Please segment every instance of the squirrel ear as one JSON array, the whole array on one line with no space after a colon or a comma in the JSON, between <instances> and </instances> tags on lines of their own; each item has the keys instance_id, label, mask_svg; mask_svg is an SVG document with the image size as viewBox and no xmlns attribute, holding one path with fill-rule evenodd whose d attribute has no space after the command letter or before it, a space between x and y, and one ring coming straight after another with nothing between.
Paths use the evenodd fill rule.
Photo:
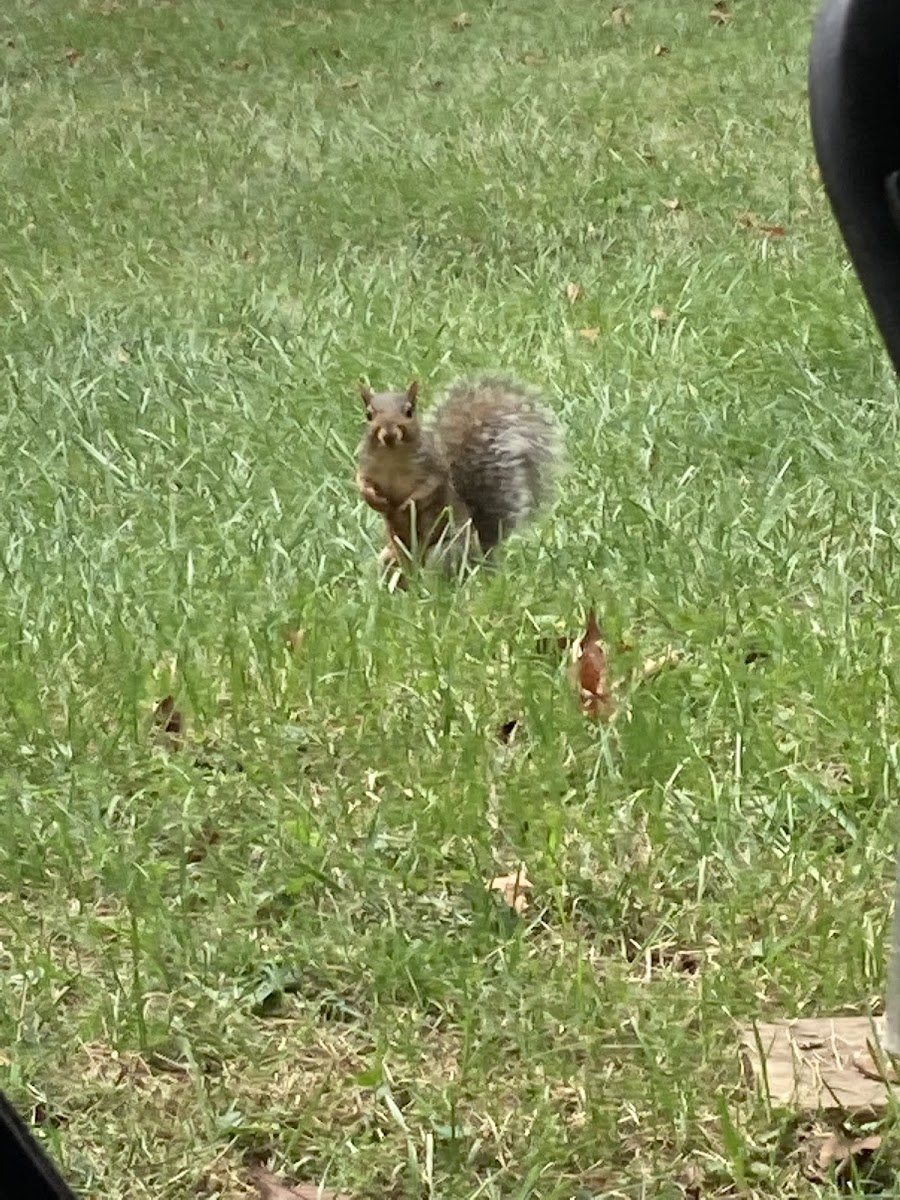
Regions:
<instances>
[{"instance_id":1,"label":"squirrel ear","mask_svg":"<svg viewBox=\"0 0 900 1200\"><path fill-rule=\"evenodd\" d=\"M371 390L364 382L360 381L359 386L359 392L364 402L367 406L370 405L373 399L373 394Z\"/></svg>"},{"instance_id":2,"label":"squirrel ear","mask_svg":"<svg viewBox=\"0 0 900 1200\"><path fill-rule=\"evenodd\" d=\"M407 391L407 401L411 406L415 406L418 389L418 384L416 380L413 380L409 385Z\"/></svg>"}]
</instances>

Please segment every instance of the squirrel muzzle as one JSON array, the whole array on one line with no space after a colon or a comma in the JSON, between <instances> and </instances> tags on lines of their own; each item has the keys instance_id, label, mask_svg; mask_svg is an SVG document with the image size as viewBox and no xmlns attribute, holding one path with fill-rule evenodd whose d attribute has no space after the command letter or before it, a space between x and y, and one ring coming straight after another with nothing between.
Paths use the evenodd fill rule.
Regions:
<instances>
[{"instance_id":1,"label":"squirrel muzzle","mask_svg":"<svg viewBox=\"0 0 900 1200\"><path fill-rule=\"evenodd\" d=\"M385 447L392 447L402 443L405 439L405 431L402 425L386 424L380 424L375 431L376 440L379 444Z\"/></svg>"}]
</instances>

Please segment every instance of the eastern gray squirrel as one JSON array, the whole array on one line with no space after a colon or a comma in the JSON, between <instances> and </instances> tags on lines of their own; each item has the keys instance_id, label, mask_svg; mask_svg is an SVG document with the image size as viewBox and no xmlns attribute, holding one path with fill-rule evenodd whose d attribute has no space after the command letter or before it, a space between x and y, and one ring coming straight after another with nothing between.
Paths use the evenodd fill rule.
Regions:
<instances>
[{"instance_id":1,"label":"eastern gray squirrel","mask_svg":"<svg viewBox=\"0 0 900 1200\"><path fill-rule=\"evenodd\" d=\"M417 413L418 385L414 380L405 391L376 393L363 384L360 388L368 424L357 455L357 486L362 499L385 518L387 544L379 559L387 570L395 569L397 582L403 587L402 561L424 562L438 552L454 570L474 531L482 555L490 555L499 542L550 499L563 458L562 436L555 418L540 395L516 381L498 375L454 382L438 404L430 423L424 427Z\"/></svg>"}]
</instances>

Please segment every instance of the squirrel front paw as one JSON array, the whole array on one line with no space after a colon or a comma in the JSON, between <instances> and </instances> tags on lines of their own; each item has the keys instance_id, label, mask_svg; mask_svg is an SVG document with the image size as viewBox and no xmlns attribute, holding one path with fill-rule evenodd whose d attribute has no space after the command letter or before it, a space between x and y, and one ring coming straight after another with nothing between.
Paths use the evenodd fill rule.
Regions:
<instances>
[{"instance_id":1,"label":"squirrel front paw","mask_svg":"<svg viewBox=\"0 0 900 1200\"><path fill-rule=\"evenodd\" d=\"M358 488L361 497L368 506L383 515L392 511L394 507L389 499L369 482L359 481Z\"/></svg>"},{"instance_id":2,"label":"squirrel front paw","mask_svg":"<svg viewBox=\"0 0 900 1200\"><path fill-rule=\"evenodd\" d=\"M394 544L387 544L378 555L378 562L382 578L391 590L397 589L405 591L408 587L408 583L399 562L399 558Z\"/></svg>"}]
</instances>

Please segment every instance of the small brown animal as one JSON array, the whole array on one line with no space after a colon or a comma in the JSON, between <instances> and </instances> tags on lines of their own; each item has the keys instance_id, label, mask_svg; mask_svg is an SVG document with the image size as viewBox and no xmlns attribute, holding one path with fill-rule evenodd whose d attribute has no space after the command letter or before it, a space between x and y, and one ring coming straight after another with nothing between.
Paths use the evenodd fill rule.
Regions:
<instances>
[{"instance_id":1,"label":"small brown animal","mask_svg":"<svg viewBox=\"0 0 900 1200\"><path fill-rule=\"evenodd\" d=\"M515 381L493 376L454 384L435 410L434 420L425 428L417 414L418 385L414 380L404 392L375 392L361 384L368 425L358 451L357 486L362 499L385 519L387 544L380 560L404 586L402 562L421 563L438 556L447 568L456 571L476 540L482 555L490 555L500 541L532 514L549 496L563 458L559 428L542 399Z\"/></svg>"}]
</instances>

